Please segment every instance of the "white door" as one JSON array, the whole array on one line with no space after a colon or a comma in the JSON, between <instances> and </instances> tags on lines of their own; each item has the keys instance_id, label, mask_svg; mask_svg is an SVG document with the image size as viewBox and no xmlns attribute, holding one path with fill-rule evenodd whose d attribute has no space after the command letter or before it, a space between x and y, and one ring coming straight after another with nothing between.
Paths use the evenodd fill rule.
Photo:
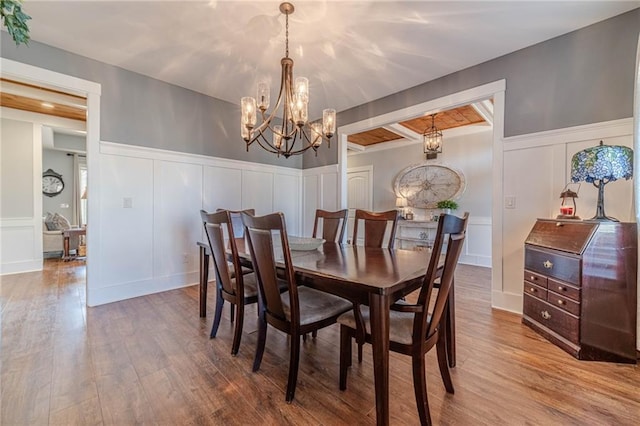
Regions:
<instances>
[{"instance_id":1,"label":"white door","mask_svg":"<svg viewBox=\"0 0 640 426\"><path fill-rule=\"evenodd\" d=\"M353 233L354 219L355 209L373 210L373 189L372 184L373 166L366 166L362 167L351 168L347 170L347 204L349 212L347 239L350 243Z\"/></svg>"}]
</instances>

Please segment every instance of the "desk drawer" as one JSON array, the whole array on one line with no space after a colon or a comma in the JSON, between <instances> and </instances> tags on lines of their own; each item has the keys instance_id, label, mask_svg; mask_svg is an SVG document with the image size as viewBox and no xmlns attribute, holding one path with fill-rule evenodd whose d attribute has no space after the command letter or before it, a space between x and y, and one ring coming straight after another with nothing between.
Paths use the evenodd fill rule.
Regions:
<instances>
[{"instance_id":1,"label":"desk drawer","mask_svg":"<svg viewBox=\"0 0 640 426\"><path fill-rule=\"evenodd\" d=\"M531 283L535 284L540 287L547 288L548 284L547 285L548 280L547 277L541 274L532 271L526 270L524 272L524 280Z\"/></svg>"},{"instance_id":2,"label":"desk drawer","mask_svg":"<svg viewBox=\"0 0 640 426\"><path fill-rule=\"evenodd\" d=\"M551 304L572 314L580 317L580 305L579 303L568 298L558 294L552 291L548 291L547 296L547 301Z\"/></svg>"},{"instance_id":3,"label":"desk drawer","mask_svg":"<svg viewBox=\"0 0 640 426\"><path fill-rule=\"evenodd\" d=\"M544 288L538 286L529 282L525 281L524 284L524 291L525 293L533 296L538 298L542 300L547 300L547 290Z\"/></svg>"},{"instance_id":4,"label":"desk drawer","mask_svg":"<svg viewBox=\"0 0 640 426\"><path fill-rule=\"evenodd\" d=\"M580 288L574 287L565 283L549 278L547 288L552 291L580 303Z\"/></svg>"},{"instance_id":5,"label":"desk drawer","mask_svg":"<svg viewBox=\"0 0 640 426\"><path fill-rule=\"evenodd\" d=\"M574 285L579 286L581 281L580 266L580 259L576 257L571 257L552 250L539 249L527 246L525 249L525 268L531 271L539 273L548 277L552 277Z\"/></svg>"},{"instance_id":6,"label":"desk drawer","mask_svg":"<svg viewBox=\"0 0 640 426\"><path fill-rule=\"evenodd\" d=\"M579 344L579 318L571 314L538 299L530 296L524 293L524 315L552 330L575 344Z\"/></svg>"}]
</instances>

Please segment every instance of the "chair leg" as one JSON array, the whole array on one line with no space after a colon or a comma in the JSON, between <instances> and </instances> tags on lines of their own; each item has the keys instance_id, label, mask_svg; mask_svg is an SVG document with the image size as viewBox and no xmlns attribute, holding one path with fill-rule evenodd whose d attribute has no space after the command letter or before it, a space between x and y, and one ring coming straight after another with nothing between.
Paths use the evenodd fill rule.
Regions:
<instances>
[{"instance_id":1,"label":"chair leg","mask_svg":"<svg viewBox=\"0 0 640 426\"><path fill-rule=\"evenodd\" d=\"M363 353L363 348L364 344L362 343L358 343L358 363L362 363Z\"/></svg>"},{"instance_id":2,"label":"chair leg","mask_svg":"<svg viewBox=\"0 0 640 426\"><path fill-rule=\"evenodd\" d=\"M224 299L222 297L221 291L219 288L217 292L214 320L210 334L210 338L215 338L220 324L223 307L224 303Z\"/></svg>"},{"instance_id":3,"label":"chair leg","mask_svg":"<svg viewBox=\"0 0 640 426\"><path fill-rule=\"evenodd\" d=\"M449 367L449 361L447 351L447 341L444 337L445 332L441 332L437 341L436 346L437 355L439 368L444 385L447 392L452 394L454 393L454 389L450 374Z\"/></svg>"},{"instance_id":4,"label":"chair leg","mask_svg":"<svg viewBox=\"0 0 640 426\"><path fill-rule=\"evenodd\" d=\"M425 363L425 354L419 355L414 354L412 357L413 377L415 397L421 425L432 425L431 421L428 403Z\"/></svg>"},{"instance_id":5,"label":"chair leg","mask_svg":"<svg viewBox=\"0 0 640 426\"><path fill-rule=\"evenodd\" d=\"M290 353L289 374L286 395L286 401L291 402L294 398L297 380L299 362L300 344L300 335L291 335Z\"/></svg>"},{"instance_id":6,"label":"chair leg","mask_svg":"<svg viewBox=\"0 0 640 426\"><path fill-rule=\"evenodd\" d=\"M231 353L233 356L237 355L239 349L240 343L242 336L243 323L244 315L244 304L240 304L238 307L238 315L236 321L235 320L234 334ZM235 304L231 304L232 309Z\"/></svg>"},{"instance_id":7,"label":"chair leg","mask_svg":"<svg viewBox=\"0 0 640 426\"><path fill-rule=\"evenodd\" d=\"M234 322L235 305L233 304L231 304L230 307L230 318L231 322Z\"/></svg>"},{"instance_id":8,"label":"chair leg","mask_svg":"<svg viewBox=\"0 0 640 426\"><path fill-rule=\"evenodd\" d=\"M352 363L352 335L351 330L347 327L341 324L340 331L340 363L339 382L339 386L340 390L346 390L347 384L347 374L348 368Z\"/></svg>"},{"instance_id":9,"label":"chair leg","mask_svg":"<svg viewBox=\"0 0 640 426\"><path fill-rule=\"evenodd\" d=\"M314 340L317 336L317 330L314 330L312 333L312 338L314 338Z\"/></svg>"},{"instance_id":10,"label":"chair leg","mask_svg":"<svg viewBox=\"0 0 640 426\"><path fill-rule=\"evenodd\" d=\"M265 347L267 328L267 324L266 319L263 312L259 317L258 339L256 347L256 351L252 371L255 372L259 370Z\"/></svg>"},{"instance_id":11,"label":"chair leg","mask_svg":"<svg viewBox=\"0 0 640 426\"><path fill-rule=\"evenodd\" d=\"M451 286L447 303L445 315L447 319L445 331L446 335L446 341L448 361L448 365L452 368L456 366L456 344L455 337L456 339L455 322L455 300L454 281L453 279Z\"/></svg>"}]
</instances>

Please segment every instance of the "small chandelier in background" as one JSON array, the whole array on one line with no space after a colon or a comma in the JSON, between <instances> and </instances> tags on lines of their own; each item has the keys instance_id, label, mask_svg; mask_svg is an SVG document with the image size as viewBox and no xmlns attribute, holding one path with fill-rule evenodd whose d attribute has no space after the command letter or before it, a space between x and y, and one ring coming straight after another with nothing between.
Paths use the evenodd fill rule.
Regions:
<instances>
[{"instance_id":1,"label":"small chandelier in background","mask_svg":"<svg viewBox=\"0 0 640 426\"><path fill-rule=\"evenodd\" d=\"M435 118L436 114L431 114L432 123L430 127L426 129L423 133L423 144L424 152L426 155L426 159L436 159L438 153L442 153L442 140L443 142L442 132L435 125Z\"/></svg>"},{"instance_id":2,"label":"small chandelier in background","mask_svg":"<svg viewBox=\"0 0 640 426\"><path fill-rule=\"evenodd\" d=\"M257 99L252 97L242 97L241 102L241 134L248 150L250 145L256 142L265 150L287 158L293 155L301 154L311 148L317 153L318 148L326 137L330 148L330 140L336 129L336 111L332 109L324 109L322 122L308 123L309 86L307 78L299 77L293 80L293 61L289 56L288 29L289 25L288 16L294 12L294 7L291 3L285 2L279 6L280 13L285 14L286 24L285 57L280 60L282 68L280 90L276 103L271 113L267 116L266 112L270 104L270 89L268 83L263 81L258 84ZM279 116L282 120L281 124L276 125L277 112L282 105L283 109ZM259 110L263 122L256 128L257 114ZM272 134L271 142L264 134L268 128ZM301 146L295 146L299 141Z\"/></svg>"}]
</instances>

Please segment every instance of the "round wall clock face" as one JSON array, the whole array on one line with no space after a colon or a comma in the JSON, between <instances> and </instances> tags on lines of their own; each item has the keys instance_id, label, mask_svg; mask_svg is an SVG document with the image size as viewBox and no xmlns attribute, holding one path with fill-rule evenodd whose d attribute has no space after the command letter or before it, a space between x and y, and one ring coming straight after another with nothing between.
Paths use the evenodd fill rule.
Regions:
<instances>
[{"instance_id":1,"label":"round wall clock face","mask_svg":"<svg viewBox=\"0 0 640 426\"><path fill-rule=\"evenodd\" d=\"M51 169L49 169L43 173L42 186L42 190L44 195L51 197L55 196L59 194L63 191L64 187L64 183L62 179L62 175L55 172Z\"/></svg>"},{"instance_id":2,"label":"round wall clock face","mask_svg":"<svg viewBox=\"0 0 640 426\"><path fill-rule=\"evenodd\" d=\"M419 164L410 166L401 171L396 178L394 184L394 188L396 193L406 198L409 206L417 208L425 208L429 209L436 208L437 202L445 200L454 200L459 198L464 192L466 185L464 174L460 171L444 164Z\"/></svg>"}]
</instances>

